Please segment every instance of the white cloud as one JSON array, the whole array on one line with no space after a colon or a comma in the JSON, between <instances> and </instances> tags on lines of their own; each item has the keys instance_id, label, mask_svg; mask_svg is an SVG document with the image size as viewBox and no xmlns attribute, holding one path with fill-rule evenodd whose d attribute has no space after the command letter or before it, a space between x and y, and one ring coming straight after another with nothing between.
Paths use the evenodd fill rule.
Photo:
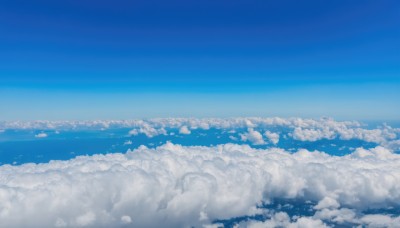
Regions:
<instances>
[{"instance_id":1,"label":"white cloud","mask_svg":"<svg viewBox=\"0 0 400 228\"><path fill-rule=\"evenodd\" d=\"M97 129L120 128L139 128L146 125L149 125L156 128L179 128L185 125L192 129L200 128L206 130L212 128L225 129L266 127L275 126L297 127L308 128L318 128L323 126L327 126L339 128L349 128L360 127L360 123L352 121L338 122L331 119L312 119L290 118L285 119L281 118L263 118L254 117L250 118L160 118L145 120L107 120L85 121L0 121L0 129L37 129L41 130L50 129Z\"/></svg>"},{"instance_id":2,"label":"white cloud","mask_svg":"<svg viewBox=\"0 0 400 228\"><path fill-rule=\"evenodd\" d=\"M147 137L151 138L158 135L166 135L167 133L165 129L161 127L162 128L156 128L148 124L144 124L138 129L133 129L129 131L129 135L137 135L141 133L146 135Z\"/></svg>"},{"instance_id":3,"label":"white cloud","mask_svg":"<svg viewBox=\"0 0 400 228\"><path fill-rule=\"evenodd\" d=\"M229 138L230 139L234 141L237 141L239 139L237 137L230 135Z\"/></svg>"},{"instance_id":4,"label":"white cloud","mask_svg":"<svg viewBox=\"0 0 400 228\"><path fill-rule=\"evenodd\" d=\"M132 223L132 220L130 216L125 215L121 217L121 221L123 224L127 224Z\"/></svg>"},{"instance_id":5,"label":"white cloud","mask_svg":"<svg viewBox=\"0 0 400 228\"><path fill-rule=\"evenodd\" d=\"M306 129L298 127L297 126L294 130L292 135L294 139L302 141L311 141L311 142L319 140L324 138L331 139L335 137L335 132L332 131L326 128L322 129Z\"/></svg>"},{"instance_id":6,"label":"white cloud","mask_svg":"<svg viewBox=\"0 0 400 228\"><path fill-rule=\"evenodd\" d=\"M290 126L294 128L292 135L293 139L304 141L309 141L313 142L322 139L332 139L337 137L343 140L358 139L363 141L376 143L384 145L397 138L397 134L399 133L399 129L393 128L385 124L375 129L367 129L363 128L356 124L352 125L345 122L337 122L330 119L327 120L321 119L325 121L316 122L313 124L304 125L300 124L293 124Z\"/></svg>"},{"instance_id":7,"label":"white cloud","mask_svg":"<svg viewBox=\"0 0 400 228\"><path fill-rule=\"evenodd\" d=\"M262 222L260 221L252 221L248 222L248 221L240 223L238 226L239 228L243 227L256 228L273 228L277 227L298 228L325 228L329 227L322 220L313 218L314 217L308 217L290 218L288 214L284 212L278 212L273 214L272 214L270 219L266 219L268 220Z\"/></svg>"},{"instance_id":8,"label":"white cloud","mask_svg":"<svg viewBox=\"0 0 400 228\"><path fill-rule=\"evenodd\" d=\"M249 147L230 144L213 147L183 147L169 143L156 149L141 147L132 153L88 156L65 161L54 161L43 164L27 164L20 166L0 165L0 227L24 227L28 226L45 227L74 227L83 226L94 227L147 226L181 227L186 226L209 226L211 221L258 213L256 205L274 198L293 198L318 202L313 208L317 211L313 216L290 218L284 213L272 215L271 219L263 222L251 222L251 226L282 224L287 227L324 227L323 221L327 220L340 224L349 223L374 227L393 227L400 222L399 217L384 215L362 215L362 209L400 207L400 155L392 153L400 148L399 130L386 125L369 130L358 122L336 121L332 119L270 118L238 118L220 119L168 118L163 119L115 121L64 121L0 122L0 129L33 129L40 130L52 129L56 132L62 129L88 129L131 128L130 135L144 134L148 137L167 134L167 130L178 129L181 134L191 134L190 129L226 129L221 132L235 133L248 129L239 136L242 141L247 141L254 145L262 145L268 142L275 144L279 143L280 135L269 130L282 129L288 130L281 136L303 141L313 141L338 138L344 140L357 139L382 145L372 149L357 148L352 154L342 157L330 156L325 153L302 150L292 154L279 149L257 150ZM47 133L41 132L34 137L47 137ZM124 145L133 143L129 139ZM230 134L232 140L238 139Z\"/></svg>"},{"instance_id":9,"label":"white cloud","mask_svg":"<svg viewBox=\"0 0 400 228\"><path fill-rule=\"evenodd\" d=\"M76 223L74 223L78 226L88 226L93 224L96 220L96 214L92 213L94 212L88 211L90 212L87 212L82 215L81 215L76 218Z\"/></svg>"},{"instance_id":10,"label":"white cloud","mask_svg":"<svg viewBox=\"0 0 400 228\"><path fill-rule=\"evenodd\" d=\"M364 215L361 213L357 213L354 209L343 208L339 209L323 209L315 213L311 218L332 222L338 224L353 224L352 227L356 227L358 225L362 225L362 227L375 227L379 228L394 227L400 227L400 217L393 216L385 214L370 214Z\"/></svg>"},{"instance_id":11,"label":"white cloud","mask_svg":"<svg viewBox=\"0 0 400 228\"><path fill-rule=\"evenodd\" d=\"M188 128L187 126L183 126L179 129L179 133L182 134L190 134L191 132Z\"/></svg>"},{"instance_id":12,"label":"white cloud","mask_svg":"<svg viewBox=\"0 0 400 228\"><path fill-rule=\"evenodd\" d=\"M360 123L355 121L336 121L330 118L313 119L291 118L261 118L254 117L250 118L206 118L202 119L190 118L161 118L145 120L108 120L86 121L16 121L0 122L0 129L30 129L45 130L49 129L66 130L71 129L75 130L80 129L98 129L121 128L134 128L129 134L136 135L142 133L147 135L149 138L160 134L166 134L166 129L179 129L185 126L189 129L196 129L200 128L206 130L211 128L233 130L246 128L267 130L272 127L281 127L291 130L290 135L295 139L303 141L315 141L323 139L332 139L337 137L344 140L357 139L380 144L385 145L399 138L400 129L391 127L385 124L374 129L368 129Z\"/></svg>"},{"instance_id":13,"label":"white cloud","mask_svg":"<svg viewBox=\"0 0 400 228\"><path fill-rule=\"evenodd\" d=\"M342 208L338 209L338 208L331 207L329 208L323 208L316 212L313 217L314 218L332 222L340 224L349 223L356 224L360 224L360 222L355 211L347 208Z\"/></svg>"},{"instance_id":14,"label":"white cloud","mask_svg":"<svg viewBox=\"0 0 400 228\"><path fill-rule=\"evenodd\" d=\"M383 143L384 147L392 150L393 151L400 151L400 140L395 140L391 141Z\"/></svg>"},{"instance_id":15,"label":"white cloud","mask_svg":"<svg viewBox=\"0 0 400 228\"><path fill-rule=\"evenodd\" d=\"M35 135L36 138L45 138L49 136L45 133L43 132L42 132Z\"/></svg>"},{"instance_id":16,"label":"white cloud","mask_svg":"<svg viewBox=\"0 0 400 228\"><path fill-rule=\"evenodd\" d=\"M278 227L297 228L328 228L328 226L322 221L318 219L315 219L311 217L301 217L297 219L294 220L289 217L287 213L283 212L279 212L279 213L274 214L271 219L269 219L263 222L251 222L244 224L246 227L253 228L274 228Z\"/></svg>"},{"instance_id":17,"label":"white cloud","mask_svg":"<svg viewBox=\"0 0 400 228\"><path fill-rule=\"evenodd\" d=\"M276 145L279 141L279 139L280 137L278 133L274 133L269 131L267 131L263 134L267 137L270 142Z\"/></svg>"},{"instance_id":18,"label":"white cloud","mask_svg":"<svg viewBox=\"0 0 400 228\"><path fill-rule=\"evenodd\" d=\"M364 215L361 213L357 213L353 210L347 208L337 209L326 209L318 210L313 216L301 216L295 215L291 217L285 212L265 211L263 215L270 217L264 221L254 221L250 220L240 223L235 227L240 228L248 227L255 228L261 227L263 228L288 227L301 227L306 228L313 227L337 227L335 226L344 227L364 227L385 228L387 227L400 228L400 216L393 216L385 214L372 214Z\"/></svg>"},{"instance_id":19,"label":"white cloud","mask_svg":"<svg viewBox=\"0 0 400 228\"><path fill-rule=\"evenodd\" d=\"M359 149L353 154L340 157L304 150L292 154L276 148L267 150L255 149L245 145L226 144L214 147L185 147L168 143L152 150L143 146L133 152L79 157L65 161L53 161L42 164L25 164L20 166L0 165L0 227L46 227L59 226L118 227L130 222L139 227L172 227L199 226L208 224L215 219L225 219L258 213L257 204L276 198L292 198L300 200L319 201L318 207L322 214L311 217L291 218L290 225L294 227L324 225L319 221L325 216L343 220L348 212L335 208L339 205L343 207L350 206L357 210L372 208L384 208L400 205L400 155L392 153L383 147L379 147L369 150ZM367 217L362 221L372 224L375 219Z\"/></svg>"},{"instance_id":20,"label":"white cloud","mask_svg":"<svg viewBox=\"0 0 400 228\"><path fill-rule=\"evenodd\" d=\"M336 201L337 200L332 198L328 196L326 197L324 197L320 202L319 200L318 204L313 208L318 210L326 208L339 208L340 206L340 204Z\"/></svg>"},{"instance_id":21,"label":"white cloud","mask_svg":"<svg viewBox=\"0 0 400 228\"><path fill-rule=\"evenodd\" d=\"M263 137L260 132L257 131L251 128L248 128L248 131L246 133L240 134L241 140L244 141L248 141L252 143L254 145L261 145L265 144L265 140L264 142Z\"/></svg>"},{"instance_id":22,"label":"white cloud","mask_svg":"<svg viewBox=\"0 0 400 228\"><path fill-rule=\"evenodd\" d=\"M361 223L367 225L368 227L385 228L383 227L399 228L400 226L400 217L392 217L388 215L372 214L374 215L367 215L361 218Z\"/></svg>"}]
</instances>

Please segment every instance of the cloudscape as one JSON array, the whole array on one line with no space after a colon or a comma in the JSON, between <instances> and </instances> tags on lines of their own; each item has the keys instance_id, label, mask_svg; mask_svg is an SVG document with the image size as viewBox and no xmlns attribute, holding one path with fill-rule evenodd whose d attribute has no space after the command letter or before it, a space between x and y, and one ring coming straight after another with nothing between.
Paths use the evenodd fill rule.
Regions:
<instances>
[{"instance_id":1,"label":"cloudscape","mask_svg":"<svg viewBox=\"0 0 400 228\"><path fill-rule=\"evenodd\" d=\"M0 227L236 227L286 227L290 228L347 227L400 227L400 9L400 3L394 0L374 1L296 1L292 0L208 1L46 1L5 0L0 6Z\"/></svg>"}]
</instances>

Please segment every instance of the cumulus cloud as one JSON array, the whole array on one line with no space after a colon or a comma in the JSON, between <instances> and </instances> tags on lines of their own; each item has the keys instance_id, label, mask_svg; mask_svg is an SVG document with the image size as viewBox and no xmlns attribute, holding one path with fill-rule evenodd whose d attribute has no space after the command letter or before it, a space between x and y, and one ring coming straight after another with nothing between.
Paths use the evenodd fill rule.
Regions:
<instances>
[{"instance_id":1,"label":"cumulus cloud","mask_svg":"<svg viewBox=\"0 0 400 228\"><path fill-rule=\"evenodd\" d=\"M383 227L388 227L399 228L400 226L400 217L392 217L388 215L374 214L372 215L367 215L362 217L360 223L363 224L367 225L369 227L378 227L376 228Z\"/></svg>"},{"instance_id":2,"label":"cumulus cloud","mask_svg":"<svg viewBox=\"0 0 400 228\"><path fill-rule=\"evenodd\" d=\"M156 128L148 124L144 124L138 129L133 129L129 131L129 135L137 135L141 133L146 135L147 137L151 138L158 135L166 135L167 133L165 129L163 128Z\"/></svg>"},{"instance_id":3,"label":"cumulus cloud","mask_svg":"<svg viewBox=\"0 0 400 228\"><path fill-rule=\"evenodd\" d=\"M265 221L247 220L236 225L235 227L240 228L248 227L255 228L273 228L277 227L300 228L305 228L314 227L318 228L335 227L364 227L385 228L390 227L396 228L400 227L400 216L393 216L385 214L370 214L364 215L359 213L355 213L355 211L347 208L341 209L325 209L318 211L313 216L299 216L295 215L291 217L285 212L266 211L265 216L269 217Z\"/></svg>"},{"instance_id":4,"label":"cumulus cloud","mask_svg":"<svg viewBox=\"0 0 400 228\"><path fill-rule=\"evenodd\" d=\"M132 128L131 135L136 135L142 133L150 137L162 134L166 134L166 129L179 129L183 128L194 129L202 129L207 130L211 128L220 129L225 129L228 131L235 131L239 129L261 129L266 130L277 127L288 129L292 137L297 140L304 141L315 141L323 139L329 139L338 138L344 140L357 139L382 145L388 144L394 140L399 139L400 129L391 127L385 124L373 129L366 128L366 126L356 121L336 121L330 118L313 119L293 118L281 118L277 117L271 118L263 118L253 117L251 118L161 118L145 120L108 120L86 121L0 121L0 129L30 129L45 130L49 129L66 130L71 129L75 130L80 129L94 129L125 128Z\"/></svg>"},{"instance_id":5,"label":"cumulus cloud","mask_svg":"<svg viewBox=\"0 0 400 228\"><path fill-rule=\"evenodd\" d=\"M48 129L97 129L120 128L139 128L146 125L149 125L156 128L179 128L185 125L192 129L200 128L206 130L213 128L223 129L246 128L255 128L259 127L263 128L273 126L278 126L310 128L319 128L324 126L328 126L332 128L350 128L361 127L360 123L353 121L346 121L340 122L325 118L321 119L283 118L276 117L272 118L265 118L254 117L250 118L160 118L145 120L138 119L136 120L106 120L84 121L0 121L0 129L37 129L41 130Z\"/></svg>"},{"instance_id":6,"label":"cumulus cloud","mask_svg":"<svg viewBox=\"0 0 400 228\"><path fill-rule=\"evenodd\" d=\"M43 132L42 132L35 135L36 138L45 138L49 136L45 133Z\"/></svg>"},{"instance_id":7,"label":"cumulus cloud","mask_svg":"<svg viewBox=\"0 0 400 228\"><path fill-rule=\"evenodd\" d=\"M315 122L315 124L310 124L305 126L293 125L294 129L291 134L294 139L302 141L310 141L312 142L323 139L330 139L339 138L343 140L357 139L362 140L367 142L371 142L384 145L397 138L397 134L399 133L399 129L393 128L385 124L375 129L367 129L363 128L358 125L353 126L345 124L344 122L338 122L331 120L328 120L320 122Z\"/></svg>"},{"instance_id":8,"label":"cumulus cloud","mask_svg":"<svg viewBox=\"0 0 400 228\"><path fill-rule=\"evenodd\" d=\"M252 128L248 128L248 131L246 133L240 134L241 140L244 141L248 141L252 143L254 145L261 145L265 144L263 137L260 132L257 131Z\"/></svg>"},{"instance_id":9,"label":"cumulus cloud","mask_svg":"<svg viewBox=\"0 0 400 228\"><path fill-rule=\"evenodd\" d=\"M188 128L187 126L183 126L179 129L179 133L182 134L190 134L191 132Z\"/></svg>"},{"instance_id":10,"label":"cumulus cloud","mask_svg":"<svg viewBox=\"0 0 400 228\"><path fill-rule=\"evenodd\" d=\"M269 131L267 131L263 134L267 137L270 142L276 145L279 141L279 139L280 137L278 133L274 133Z\"/></svg>"},{"instance_id":11,"label":"cumulus cloud","mask_svg":"<svg viewBox=\"0 0 400 228\"><path fill-rule=\"evenodd\" d=\"M332 131L326 128L322 129L306 129L298 127L297 126L294 130L292 135L294 139L302 141L311 141L311 142L319 140L324 138L329 139L331 139L335 137L335 132Z\"/></svg>"},{"instance_id":12,"label":"cumulus cloud","mask_svg":"<svg viewBox=\"0 0 400 228\"><path fill-rule=\"evenodd\" d=\"M361 223L359 219L357 218L357 214L354 209L343 208L337 209L339 208L324 208L317 211L316 212L313 216L314 218L324 220L322 221L327 221L332 222L338 224L359 224Z\"/></svg>"},{"instance_id":13,"label":"cumulus cloud","mask_svg":"<svg viewBox=\"0 0 400 228\"><path fill-rule=\"evenodd\" d=\"M20 166L0 165L0 227L51 227L56 226L79 227L121 227L130 224L136 227L179 227L198 226L209 224L216 219L227 219L238 216L258 214L261 210L256 206L276 198L282 198L318 202L315 209L322 213L311 217L289 218L283 214L278 214L268 222L272 224L286 224L293 227L324 227L321 219L328 218L346 219L345 215L354 210L360 211L371 208L399 207L400 198L400 155L392 153L387 148L379 147L368 150L359 148L355 153L341 157L331 156L321 152L302 150L295 153L290 153L278 148L268 149L255 149L245 145L228 144L212 147L191 146L186 147L169 143L151 150L143 146L125 154L110 154L78 157L67 161L53 161L42 164L25 164ZM373 217L353 218L361 224L374 224L378 219ZM345 211L338 206L353 208ZM389 224L394 218L384 220Z\"/></svg>"},{"instance_id":14,"label":"cumulus cloud","mask_svg":"<svg viewBox=\"0 0 400 228\"><path fill-rule=\"evenodd\" d=\"M255 228L273 228L277 227L296 228L328 228L328 226L322 221L318 219L315 219L311 217L302 217L295 219L294 220L289 217L287 213L283 212L279 212L279 213L274 214L271 219L269 219L263 222L252 222L246 223L244 227Z\"/></svg>"},{"instance_id":15,"label":"cumulus cloud","mask_svg":"<svg viewBox=\"0 0 400 228\"><path fill-rule=\"evenodd\" d=\"M339 208L340 206L340 204L334 199L328 196L324 198L320 201L319 202L314 208L314 209L321 210L319 209L330 208Z\"/></svg>"},{"instance_id":16,"label":"cumulus cloud","mask_svg":"<svg viewBox=\"0 0 400 228\"><path fill-rule=\"evenodd\" d=\"M121 217L121 221L123 224L127 224L132 223L132 220L130 216L125 215Z\"/></svg>"},{"instance_id":17,"label":"cumulus cloud","mask_svg":"<svg viewBox=\"0 0 400 228\"><path fill-rule=\"evenodd\" d=\"M237 141L239 139L237 137L230 135L229 138L230 139L234 141Z\"/></svg>"},{"instance_id":18,"label":"cumulus cloud","mask_svg":"<svg viewBox=\"0 0 400 228\"><path fill-rule=\"evenodd\" d=\"M265 204L276 198L292 199L315 202L311 208L315 213L310 216L290 216L284 212L271 213L265 221L241 223L242 226L265 227L326 227L326 221L344 225L350 224L374 227L395 227L400 221L399 216L379 214L362 214L367 209L400 207L400 155L392 152L400 150L400 129L393 128L385 124L375 128L369 128L356 121L335 121L329 118L315 119L287 118L232 118L224 119L166 118L162 119L114 121L58 121L0 122L0 129L37 129L37 138L47 137L46 130L51 129L56 133L60 130L126 128L132 129L130 135L145 134L148 138L169 133L190 134L192 130L214 128L233 135L227 136L232 140L241 140L253 145L278 144L281 136L273 131L284 132L282 138L313 142L324 139L335 139L346 140L357 139L381 145L371 149L358 148L351 154L342 157L332 156L316 151L300 150L294 153L275 148L260 150L244 145L227 144L214 147L184 147L169 143L155 149L143 147L125 154L114 154L87 156L65 161L54 161L42 164L26 164L19 166L0 165L0 227L127 227L153 227L162 225L163 227L214 226L210 223L216 219L227 219L239 216L265 213L256 205ZM129 145L133 143L128 140L123 145Z\"/></svg>"}]
</instances>

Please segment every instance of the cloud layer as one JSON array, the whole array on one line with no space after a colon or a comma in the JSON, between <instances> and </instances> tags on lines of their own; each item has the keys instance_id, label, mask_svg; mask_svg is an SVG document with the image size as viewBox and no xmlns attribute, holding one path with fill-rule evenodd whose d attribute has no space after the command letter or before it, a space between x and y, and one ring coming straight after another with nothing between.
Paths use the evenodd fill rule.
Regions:
<instances>
[{"instance_id":1,"label":"cloud layer","mask_svg":"<svg viewBox=\"0 0 400 228\"><path fill-rule=\"evenodd\" d=\"M247 133L243 134L239 136L243 141L247 141L255 145L262 145L268 143L277 144L281 135L277 128L286 129L289 133L287 136L295 140L312 142L323 139L332 139L337 138L343 140L357 139L393 148L395 147L400 148L399 143L391 142L399 139L400 129L391 127L385 124L381 126L371 129L361 123L354 121L336 121L330 118L313 119L291 118L255 118L206 118L202 119L194 118L165 118L145 120L110 120L88 121L22 121L0 122L0 129L4 130L9 129L61 130L77 130L90 129L101 130L115 128L130 128L129 135L134 135L143 134L150 138L159 135L167 135L168 131L175 130L183 134L190 134L192 130L200 129L207 130L211 128L222 129L229 131L237 129L247 129Z\"/></svg>"},{"instance_id":2,"label":"cloud layer","mask_svg":"<svg viewBox=\"0 0 400 228\"><path fill-rule=\"evenodd\" d=\"M115 154L84 156L65 161L54 161L43 164L25 164L20 166L0 165L0 227L64 227L122 227L126 226L143 227L181 227L206 225L217 219L227 219L238 216L258 214L262 211L256 205L265 204L276 198L294 199L316 202L317 213L312 217L294 219L282 214L272 215L271 222L280 222L290 224L306 224L323 225L324 218L332 219L344 213L344 207L358 215L348 219L362 224L375 223L378 217L363 217L358 214L365 209L399 207L400 197L400 156L385 148L379 146L370 150L359 148L352 154L340 157L328 155L322 152L302 150L292 154L277 148L264 150L252 148L246 145L227 144L214 147L185 147L169 143L154 149L143 147L125 154ZM387 222L392 222L393 218L386 216Z\"/></svg>"}]
</instances>

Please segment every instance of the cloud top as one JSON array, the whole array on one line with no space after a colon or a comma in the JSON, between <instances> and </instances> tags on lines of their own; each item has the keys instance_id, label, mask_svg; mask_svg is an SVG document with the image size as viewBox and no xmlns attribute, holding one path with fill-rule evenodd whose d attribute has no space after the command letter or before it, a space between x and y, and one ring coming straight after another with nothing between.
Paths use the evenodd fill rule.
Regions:
<instances>
[{"instance_id":1,"label":"cloud top","mask_svg":"<svg viewBox=\"0 0 400 228\"><path fill-rule=\"evenodd\" d=\"M191 133L191 130L200 129L207 130L211 128L222 129L229 131L237 129L248 129L246 133L241 136L242 140L258 145L262 145L268 142L273 144L277 144L281 135L274 129L281 128L285 128L289 132L288 136L295 140L312 142L324 139L335 139L348 140L355 139L378 144L392 148L399 147L397 143L391 143L399 139L400 129L391 127L385 124L372 129L368 128L364 125L356 121L336 121L330 118L313 119L291 118L254 118L206 118L202 119L196 118L164 118L144 120L116 120L82 121L22 121L0 122L0 129L17 129L56 130L108 129L115 128L130 128L129 134L134 135L143 134L150 138L159 135L167 135L169 131L185 134Z\"/></svg>"},{"instance_id":2,"label":"cloud top","mask_svg":"<svg viewBox=\"0 0 400 228\"><path fill-rule=\"evenodd\" d=\"M284 198L318 202L315 208L320 212L319 217L301 218L295 221L289 219L283 214L276 215L273 222L321 225L322 218L328 216L327 211L338 214L343 206L357 212L370 208L400 207L400 156L383 147L378 147L368 150L360 148L350 155L339 157L328 155L322 152L302 150L295 153L289 153L281 149L255 149L245 145L228 144L212 147L191 146L187 147L168 143L154 149L142 147L124 154L110 154L78 157L67 161L53 161L42 164L25 164L20 166L0 165L0 227L24 227L28 226L45 227L122 227L129 224L139 227L156 227L162 225L166 227L199 226L209 224L216 219L226 219L234 217L259 213L260 209L255 206L277 198ZM377 220L373 217L367 217L362 220L371 224Z\"/></svg>"}]
</instances>

